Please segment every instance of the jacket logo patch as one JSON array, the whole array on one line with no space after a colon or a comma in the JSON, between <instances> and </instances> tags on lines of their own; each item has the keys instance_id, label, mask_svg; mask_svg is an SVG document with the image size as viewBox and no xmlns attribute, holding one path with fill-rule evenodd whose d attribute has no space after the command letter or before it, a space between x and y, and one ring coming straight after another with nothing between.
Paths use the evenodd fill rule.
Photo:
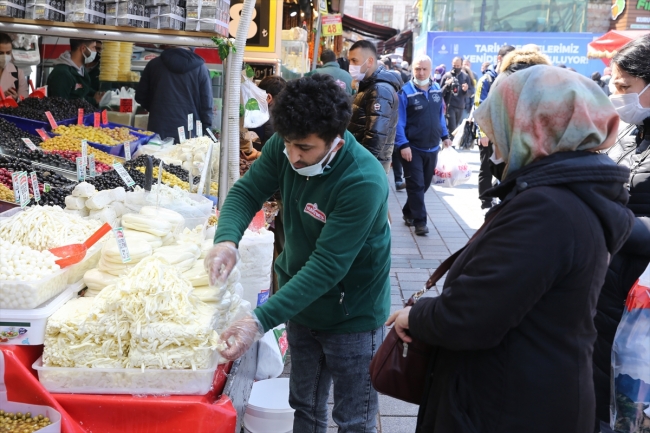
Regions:
<instances>
[{"instance_id":1,"label":"jacket logo patch","mask_svg":"<svg viewBox=\"0 0 650 433\"><path fill-rule=\"evenodd\" d=\"M432 96L434 102L438 103L439 101L440 103L440 99L441 99L439 94L438 93L434 93Z\"/></svg>"},{"instance_id":2,"label":"jacket logo patch","mask_svg":"<svg viewBox=\"0 0 650 433\"><path fill-rule=\"evenodd\" d=\"M326 216L323 212L318 209L318 206L315 202L314 204L308 203L305 208L304 212L323 223L326 223Z\"/></svg>"},{"instance_id":3,"label":"jacket logo patch","mask_svg":"<svg viewBox=\"0 0 650 433\"><path fill-rule=\"evenodd\" d=\"M382 106L378 103L375 103L373 107L375 111L379 111L381 107Z\"/></svg>"},{"instance_id":4,"label":"jacket logo patch","mask_svg":"<svg viewBox=\"0 0 650 433\"><path fill-rule=\"evenodd\" d=\"M336 80L336 83L341 89L346 90L346 86L345 82L344 82L340 80Z\"/></svg>"}]
</instances>

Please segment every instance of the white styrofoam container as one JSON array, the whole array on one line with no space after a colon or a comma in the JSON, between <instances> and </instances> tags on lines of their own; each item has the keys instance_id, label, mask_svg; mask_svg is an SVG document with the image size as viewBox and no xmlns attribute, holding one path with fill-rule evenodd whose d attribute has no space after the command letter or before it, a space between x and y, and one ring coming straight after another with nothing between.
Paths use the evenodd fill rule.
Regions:
<instances>
[{"instance_id":1,"label":"white styrofoam container","mask_svg":"<svg viewBox=\"0 0 650 433\"><path fill-rule=\"evenodd\" d=\"M74 285L70 285L67 289L60 294L34 309L0 309L0 344L19 345L36 345L43 344L47 320L55 312L76 295L80 291L83 286L83 281Z\"/></svg>"},{"instance_id":2,"label":"white styrofoam container","mask_svg":"<svg viewBox=\"0 0 650 433\"><path fill-rule=\"evenodd\" d=\"M246 430L251 433L291 433L293 429L293 423L294 411L290 406L288 401L289 397L289 378L278 378L259 381L254 383L251 392L246 409L244 417L244 426Z\"/></svg>"},{"instance_id":3,"label":"white styrofoam container","mask_svg":"<svg viewBox=\"0 0 650 433\"><path fill-rule=\"evenodd\" d=\"M12 413L18 412L25 413L30 413L37 416L40 415L49 418L52 423L48 426L38 430L38 433L61 433L61 417L60 413L51 407L45 406L13 402L8 401L6 393L6 387L4 381L5 370L4 355L0 350L0 410Z\"/></svg>"},{"instance_id":4,"label":"white styrofoam container","mask_svg":"<svg viewBox=\"0 0 650 433\"><path fill-rule=\"evenodd\" d=\"M213 381L219 358L216 351L208 368L195 370L167 369L111 368L82 368L48 367L42 365L42 356L32 366L38 373L39 382L51 393L109 394L151 395L203 395L209 392L213 385Z\"/></svg>"}]
</instances>

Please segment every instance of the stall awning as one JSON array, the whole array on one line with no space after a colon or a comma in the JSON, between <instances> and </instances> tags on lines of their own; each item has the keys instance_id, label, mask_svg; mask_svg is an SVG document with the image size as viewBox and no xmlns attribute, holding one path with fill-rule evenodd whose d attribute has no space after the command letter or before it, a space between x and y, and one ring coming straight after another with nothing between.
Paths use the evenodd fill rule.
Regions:
<instances>
[{"instance_id":1,"label":"stall awning","mask_svg":"<svg viewBox=\"0 0 650 433\"><path fill-rule=\"evenodd\" d=\"M378 51L383 54L386 53L390 53L394 52L397 48L402 47L406 47L408 43L412 40L413 36L413 32L410 30L403 32L396 35L382 43L378 44ZM381 49L379 48L382 44Z\"/></svg>"},{"instance_id":2,"label":"stall awning","mask_svg":"<svg viewBox=\"0 0 650 433\"><path fill-rule=\"evenodd\" d=\"M379 39L385 41L396 35L398 30L351 16L343 14L342 23L344 29L357 33L365 37L370 38Z\"/></svg>"},{"instance_id":3,"label":"stall awning","mask_svg":"<svg viewBox=\"0 0 650 433\"><path fill-rule=\"evenodd\" d=\"M609 65L610 59L617 53L615 52L624 46L624 45L633 40L650 33L648 30L634 30L624 31L612 30L588 44L588 58L601 58L605 64Z\"/></svg>"}]
</instances>

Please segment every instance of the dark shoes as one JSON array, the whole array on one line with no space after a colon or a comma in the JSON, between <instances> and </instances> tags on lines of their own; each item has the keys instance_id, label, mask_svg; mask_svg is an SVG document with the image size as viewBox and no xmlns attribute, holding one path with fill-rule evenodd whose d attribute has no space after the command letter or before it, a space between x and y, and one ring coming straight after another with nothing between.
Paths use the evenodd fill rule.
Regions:
<instances>
[{"instance_id":1,"label":"dark shoes","mask_svg":"<svg viewBox=\"0 0 650 433\"><path fill-rule=\"evenodd\" d=\"M415 227L415 234L419 236L424 236L428 234L429 232L429 230L427 226L425 225L421 225L423 226L419 226Z\"/></svg>"},{"instance_id":2,"label":"dark shoes","mask_svg":"<svg viewBox=\"0 0 650 433\"><path fill-rule=\"evenodd\" d=\"M406 185L404 181L400 182L396 182L395 187L396 187L396 191L401 191L405 189L406 189Z\"/></svg>"},{"instance_id":3,"label":"dark shoes","mask_svg":"<svg viewBox=\"0 0 650 433\"><path fill-rule=\"evenodd\" d=\"M493 205L492 199L488 201L482 201L481 208L482 209L490 209Z\"/></svg>"},{"instance_id":4,"label":"dark shoes","mask_svg":"<svg viewBox=\"0 0 650 433\"><path fill-rule=\"evenodd\" d=\"M403 219L404 221L406 226L410 227L414 226L414 221L413 219L409 219L404 216L403 215Z\"/></svg>"}]
</instances>

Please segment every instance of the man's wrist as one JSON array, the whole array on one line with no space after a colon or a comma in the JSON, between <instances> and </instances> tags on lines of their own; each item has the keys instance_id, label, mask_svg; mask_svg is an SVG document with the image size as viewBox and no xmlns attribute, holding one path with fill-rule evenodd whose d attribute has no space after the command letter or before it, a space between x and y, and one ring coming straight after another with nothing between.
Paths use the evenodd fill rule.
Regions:
<instances>
[{"instance_id":1,"label":"man's wrist","mask_svg":"<svg viewBox=\"0 0 650 433\"><path fill-rule=\"evenodd\" d=\"M400 151L404 149L409 149L410 147L410 143L406 143L399 145L399 147Z\"/></svg>"},{"instance_id":2,"label":"man's wrist","mask_svg":"<svg viewBox=\"0 0 650 433\"><path fill-rule=\"evenodd\" d=\"M449 136L447 135L443 136L442 135L441 140L444 141L449 139Z\"/></svg>"}]
</instances>

